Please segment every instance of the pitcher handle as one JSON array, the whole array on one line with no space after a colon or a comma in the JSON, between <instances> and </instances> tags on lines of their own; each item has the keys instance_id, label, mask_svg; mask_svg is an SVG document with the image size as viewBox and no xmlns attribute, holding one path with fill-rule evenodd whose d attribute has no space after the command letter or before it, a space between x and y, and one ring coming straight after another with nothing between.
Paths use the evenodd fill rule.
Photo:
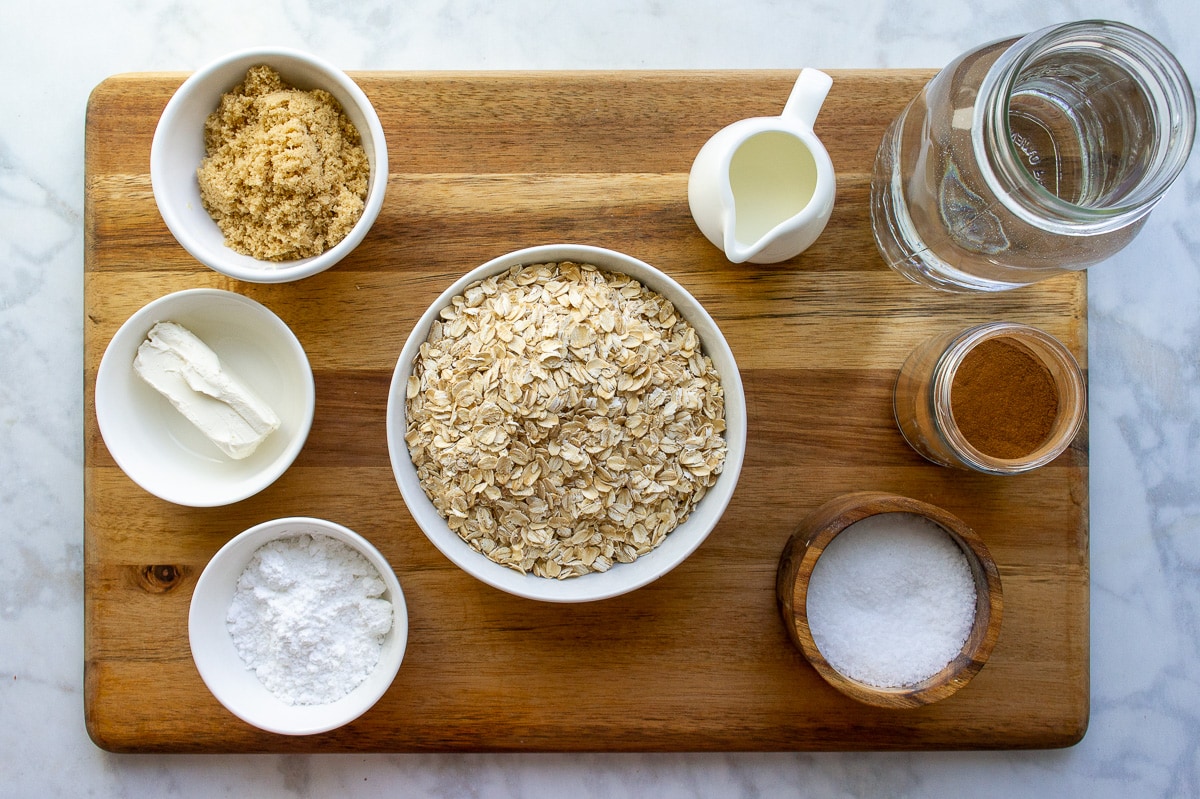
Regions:
<instances>
[{"instance_id":1,"label":"pitcher handle","mask_svg":"<svg viewBox=\"0 0 1200 799\"><path fill-rule=\"evenodd\" d=\"M783 111L783 116L799 120L811 130L822 105L832 85L832 78L822 71L811 68L803 68L790 94Z\"/></svg>"}]
</instances>

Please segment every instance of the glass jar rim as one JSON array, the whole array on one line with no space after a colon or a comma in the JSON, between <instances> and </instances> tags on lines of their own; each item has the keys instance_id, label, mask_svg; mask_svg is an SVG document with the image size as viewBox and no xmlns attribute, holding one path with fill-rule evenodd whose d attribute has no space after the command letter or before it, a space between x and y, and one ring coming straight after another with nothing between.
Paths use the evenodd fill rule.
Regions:
<instances>
[{"instance_id":1,"label":"glass jar rim","mask_svg":"<svg viewBox=\"0 0 1200 799\"><path fill-rule=\"evenodd\" d=\"M1062 235L1093 235L1124 227L1149 213L1185 166L1195 140L1196 112L1191 84L1181 64L1159 41L1141 30L1119 22L1104 20L1085 20L1046 27L1014 41L989 69L980 86L973 110L972 141L985 181L1005 206L1029 224ZM1082 206L1062 199L1036 181L1020 160L1009 126L1010 97L1027 65L1069 42L1088 40L1122 60L1141 64L1168 114L1167 127L1177 131L1175 144L1163 147L1170 157L1162 158L1145 184L1111 205Z\"/></svg>"}]
</instances>

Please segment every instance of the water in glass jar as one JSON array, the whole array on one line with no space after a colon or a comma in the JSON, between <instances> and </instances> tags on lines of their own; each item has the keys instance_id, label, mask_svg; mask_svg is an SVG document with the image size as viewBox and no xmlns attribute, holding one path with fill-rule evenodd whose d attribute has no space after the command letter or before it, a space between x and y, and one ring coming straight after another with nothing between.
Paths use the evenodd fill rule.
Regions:
<instances>
[{"instance_id":1,"label":"water in glass jar","mask_svg":"<svg viewBox=\"0 0 1200 799\"><path fill-rule=\"evenodd\" d=\"M1146 86L1123 64L1116 63L1102 52L1062 49L1031 63L1020 75L1009 100L1009 137L1016 157L1032 179L1061 200L1084 209L1119 205L1152 167L1158 148L1158 125L1146 123L1156 117L1147 96Z\"/></svg>"}]
</instances>

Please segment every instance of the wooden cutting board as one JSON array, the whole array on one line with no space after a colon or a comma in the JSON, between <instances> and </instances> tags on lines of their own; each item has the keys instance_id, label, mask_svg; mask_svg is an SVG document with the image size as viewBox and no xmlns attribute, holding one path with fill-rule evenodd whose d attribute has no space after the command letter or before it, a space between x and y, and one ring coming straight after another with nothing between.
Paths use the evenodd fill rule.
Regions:
<instances>
[{"instance_id":1,"label":"wooden cutting board","mask_svg":"<svg viewBox=\"0 0 1200 799\"><path fill-rule=\"evenodd\" d=\"M85 712L89 734L106 750L153 752L778 750L1061 747L1080 740L1088 718L1088 457L1086 432L1052 466L1008 479L972 475L928 464L906 446L891 417L890 390L898 366L912 347L935 332L997 318L1035 324L1062 339L1086 363L1086 283L1081 273L994 297L945 295L906 283L883 265L872 242L868 211L869 173L884 128L931 75L928 71L839 71L816 126L838 171L837 206L824 236L802 256L778 266L733 266L700 235L687 210L686 183L691 161L707 137L733 120L780 112L797 72L355 73L379 111L388 140L391 175L386 203L373 231L352 255L327 273L286 285L253 285L222 277L191 259L163 225L152 196L147 162L156 119L184 74L125 74L102 82L89 99L86 128L85 249ZM561 241L594 244L627 252L665 270L691 291L718 321L740 364L750 414L748 456L731 506L705 544L674 572L634 594L580 607L542 604L505 595L460 572L428 542L405 509L390 469L384 431L388 383L403 341L426 306L465 270L520 247ZM898 493L943 506L981 533L998 562L1005 590L1003 630L990 662L968 687L940 704L894 712L857 704L825 685L789 641L772 593L778 557L801 516L835 495L864 488ZM191 661L185 624L194 584L210 556L234 534L266 519L294 515L324 516L372 540L396 569L408 600L411 626L407 655L391 690L360 720L328 734L293 739L258 731L227 713L207 691ZM203 286L231 289L262 301L292 327L310 354L318 400L310 438L292 469L264 493L226 508L192 509L170 505L142 491L115 466L97 430L93 401L94 373L117 326L144 304L174 290Z\"/></svg>"}]
</instances>

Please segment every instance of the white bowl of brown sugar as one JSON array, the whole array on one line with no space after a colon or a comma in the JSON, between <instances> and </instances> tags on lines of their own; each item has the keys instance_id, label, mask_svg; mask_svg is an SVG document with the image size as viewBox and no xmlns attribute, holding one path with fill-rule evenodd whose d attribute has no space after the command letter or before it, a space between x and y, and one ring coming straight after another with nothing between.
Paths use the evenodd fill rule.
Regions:
<instances>
[{"instance_id":1,"label":"white bowl of brown sugar","mask_svg":"<svg viewBox=\"0 0 1200 799\"><path fill-rule=\"evenodd\" d=\"M484 583L514 595L547 602L574 603L612 598L650 584L682 564L717 526L736 488L746 446L747 420L743 387L733 353L713 318L685 288L662 271L629 255L593 246L560 244L534 247L502 255L466 273L429 306L402 349L388 396L387 435L392 468L407 508L431 542L454 564Z\"/></svg>"},{"instance_id":2,"label":"white bowl of brown sugar","mask_svg":"<svg viewBox=\"0 0 1200 799\"><path fill-rule=\"evenodd\" d=\"M293 281L322 272L346 257L364 239L382 207L388 175L387 150L381 123L367 96L344 72L311 55L284 49L258 49L231 54L197 71L182 84L165 107L153 138L150 167L153 193L164 222L181 245L196 259L220 273L248 282L277 283Z\"/></svg>"}]
</instances>

